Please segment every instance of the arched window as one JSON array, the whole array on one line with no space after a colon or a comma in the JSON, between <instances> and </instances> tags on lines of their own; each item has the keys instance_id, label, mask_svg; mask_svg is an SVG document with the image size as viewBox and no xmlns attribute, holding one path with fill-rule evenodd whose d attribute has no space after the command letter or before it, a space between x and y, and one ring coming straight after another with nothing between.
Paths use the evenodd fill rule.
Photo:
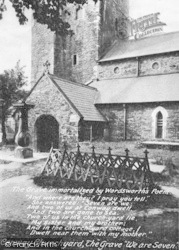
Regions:
<instances>
[{"instance_id":1,"label":"arched window","mask_svg":"<svg viewBox=\"0 0 179 250\"><path fill-rule=\"evenodd\" d=\"M163 116L161 112L160 111L157 113L156 120L156 138L163 138Z\"/></svg>"},{"instance_id":2,"label":"arched window","mask_svg":"<svg viewBox=\"0 0 179 250\"><path fill-rule=\"evenodd\" d=\"M167 136L167 121L168 113L166 109L160 106L156 108L155 108L153 112L152 113L152 129L153 139L165 139Z\"/></svg>"}]
</instances>

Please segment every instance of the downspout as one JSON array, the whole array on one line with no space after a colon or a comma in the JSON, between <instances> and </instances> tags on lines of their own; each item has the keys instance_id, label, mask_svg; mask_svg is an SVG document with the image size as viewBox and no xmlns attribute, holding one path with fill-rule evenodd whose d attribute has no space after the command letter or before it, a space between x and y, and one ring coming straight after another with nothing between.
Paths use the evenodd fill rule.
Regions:
<instances>
[{"instance_id":1,"label":"downspout","mask_svg":"<svg viewBox=\"0 0 179 250\"><path fill-rule=\"evenodd\" d=\"M98 25L97 39L98 41L98 49L97 54L98 52L97 58L97 62L101 57L101 53L102 55L101 50L102 43L101 39L102 40L101 36L101 32L103 20L103 4L104 4L102 0L97 1L99 2L99 10ZM98 4L97 2L96 4Z\"/></svg>"},{"instance_id":2,"label":"downspout","mask_svg":"<svg viewBox=\"0 0 179 250\"><path fill-rule=\"evenodd\" d=\"M140 58L136 57L137 63L137 77L139 77L140 69L140 64L139 59Z\"/></svg>"},{"instance_id":3,"label":"downspout","mask_svg":"<svg viewBox=\"0 0 179 250\"><path fill-rule=\"evenodd\" d=\"M94 126L90 125L90 142L92 142L93 136L93 127Z\"/></svg>"},{"instance_id":4,"label":"downspout","mask_svg":"<svg viewBox=\"0 0 179 250\"><path fill-rule=\"evenodd\" d=\"M123 108L124 118L124 128L123 139L126 140L127 136L127 111L126 104L123 104Z\"/></svg>"}]
</instances>

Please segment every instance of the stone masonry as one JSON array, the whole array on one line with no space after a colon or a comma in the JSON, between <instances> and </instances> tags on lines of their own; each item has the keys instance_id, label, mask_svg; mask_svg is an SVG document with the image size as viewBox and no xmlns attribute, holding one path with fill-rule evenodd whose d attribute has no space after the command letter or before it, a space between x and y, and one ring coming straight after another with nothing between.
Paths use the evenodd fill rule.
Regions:
<instances>
[{"instance_id":1,"label":"stone masonry","mask_svg":"<svg viewBox=\"0 0 179 250\"><path fill-rule=\"evenodd\" d=\"M166 131L166 136L165 140L179 141L179 102L172 103L157 103L135 104L127 104L126 107L127 110L126 115L126 140L155 140L153 133L153 125L152 112L159 106L165 108L168 114ZM100 111L105 115L109 122L109 139L112 141L119 141L124 139L124 110L122 104L118 104L116 105L99 105Z\"/></svg>"},{"instance_id":2,"label":"stone masonry","mask_svg":"<svg viewBox=\"0 0 179 250\"><path fill-rule=\"evenodd\" d=\"M56 37L55 48L55 67L54 71L57 76L74 81L85 83L89 81L93 78L97 78L97 61L106 51L113 43L117 37L115 26L115 19L121 17L121 10L127 13L127 0L124 6L123 1L119 0L110 0L110 4L107 0L103 1L99 1L95 4L92 0L90 0L88 4L78 11L78 13L75 11L74 6L69 6L71 14L67 19L70 24L72 29L75 33L74 36L60 37ZM74 66L73 59L75 54L77 58L77 62Z\"/></svg>"},{"instance_id":3,"label":"stone masonry","mask_svg":"<svg viewBox=\"0 0 179 250\"><path fill-rule=\"evenodd\" d=\"M59 139L60 145L64 140L70 144L76 143L78 139L78 120L71 122L71 116L77 116L76 112L73 109L69 104L61 93L48 77L43 77L37 85L26 101L27 103L29 102L35 104L35 107L29 111L28 117L29 127L30 134L32 135L32 144L33 148L37 149L37 144L36 123L37 119L42 115L50 115L54 117L57 121L59 125Z\"/></svg>"},{"instance_id":4,"label":"stone masonry","mask_svg":"<svg viewBox=\"0 0 179 250\"><path fill-rule=\"evenodd\" d=\"M138 61L135 59L127 59L129 60L113 61L99 64L98 68L99 72L98 78L99 80L104 79L108 79L113 78L113 79L129 77L136 77L138 74Z\"/></svg>"},{"instance_id":5,"label":"stone masonry","mask_svg":"<svg viewBox=\"0 0 179 250\"><path fill-rule=\"evenodd\" d=\"M129 10L127 0L110 0L98 1L96 5L93 0L89 0L89 4L80 9L78 5L68 5L71 15L65 17L75 34L72 36L56 36L44 26L34 23L32 34L32 79L37 81L38 77L42 74L43 63L48 59L51 64L50 72L59 77L69 80L85 83L95 79L101 80L106 79L135 78L163 74L171 74L179 73L179 52L171 52L155 55L149 55L138 57L97 63L98 61L115 43L115 41L121 39L119 26L117 26L124 17L124 13L127 17ZM153 112L159 107L163 108L166 115L166 120L164 136L158 140L175 141L179 141L179 101L167 102L159 103L155 102L147 103L126 103L126 111L120 101L118 104L98 104L97 107L108 120L108 128L109 140L113 141L128 140L157 140L155 135L156 123L154 119ZM60 142L64 140L75 143L78 139L78 132L79 118L73 123L70 122L70 117L76 115L75 112L51 81L42 79L27 101L34 103L35 107L29 113L29 126L30 130L33 135L33 144L36 148L36 139L35 122L41 115L50 114L56 119L59 124L59 138Z\"/></svg>"},{"instance_id":6,"label":"stone masonry","mask_svg":"<svg viewBox=\"0 0 179 250\"><path fill-rule=\"evenodd\" d=\"M164 74L171 73L175 73L179 72L179 52L175 52L173 53L169 53L161 55L155 55L148 57L150 56L143 57L145 58L140 58L139 63L139 74L140 76L149 75Z\"/></svg>"},{"instance_id":7,"label":"stone masonry","mask_svg":"<svg viewBox=\"0 0 179 250\"><path fill-rule=\"evenodd\" d=\"M34 21L32 28L32 56L31 75L31 79L32 85L31 83L32 87L42 75L44 70L43 64L48 60L50 64L50 72L53 73L54 71L54 34L44 25L38 23Z\"/></svg>"},{"instance_id":8,"label":"stone masonry","mask_svg":"<svg viewBox=\"0 0 179 250\"><path fill-rule=\"evenodd\" d=\"M151 75L166 74L175 73L179 72L179 52L175 52L173 53L169 53L158 55L154 55L141 57L137 59L133 58L129 59L125 59L116 61L111 61L99 64L98 71L99 72L98 77L101 81L101 79L120 78L130 77L145 76Z\"/></svg>"},{"instance_id":9,"label":"stone masonry","mask_svg":"<svg viewBox=\"0 0 179 250\"><path fill-rule=\"evenodd\" d=\"M71 25L71 29L76 33L72 36L69 35L65 37L56 36L44 26L40 25L35 22L34 23L32 31L32 80L37 81L42 72L42 66L45 61L49 60L51 64L50 73L54 73L56 76L70 80L85 83L89 81L93 78L97 78L97 61L110 47L118 37L116 25L116 20L122 18L124 12L127 16L128 10L128 0L125 1L121 0L109 0L99 1L95 4L93 0L89 0L87 4L80 10L78 5L75 6L71 4L67 5L71 13L70 17L67 14L65 18Z\"/></svg>"}]
</instances>

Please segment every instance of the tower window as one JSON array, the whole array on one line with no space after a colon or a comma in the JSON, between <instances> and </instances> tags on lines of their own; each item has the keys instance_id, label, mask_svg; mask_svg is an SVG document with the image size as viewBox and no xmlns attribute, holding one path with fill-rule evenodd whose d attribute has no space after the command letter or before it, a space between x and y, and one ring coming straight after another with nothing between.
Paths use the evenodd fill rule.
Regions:
<instances>
[{"instance_id":1,"label":"tower window","mask_svg":"<svg viewBox=\"0 0 179 250\"><path fill-rule=\"evenodd\" d=\"M79 9L76 9L75 18L77 21L78 17L78 13Z\"/></svg>"},{"instance_id":2,"label":"tower window","mask_svg":"<svg viewBox=\"0 0 179 250\"><path fill-rule=\"evenodd\" d=\"M159 111L157 114L156 120L157 122L156 127L157 125L156 130L156 138L162 138L163 136L163 116L161 112Z\"/></svg>"},{"instance_id":3,"label":"tower window","mask_svg":"<svg viewBox=\"0 0 179 250\"><path fill-rule=\"evenodd\" d=\"M62 16L63 12L63 11L60 7L59 12L60 16Z\"/></svg>"},{"instance_id":4,"label":"tower window","mask_svg":"<svg viewBox=\"0 0 179 250\"><path fill-rule=\"evenodd\" d=\"M154 62L152 65L152 67L153 69L158 70L159 68L159 63L158 62Z\"/></svg>"},{"instance_id":5,"label":"tower window","mask_svg":"<svg viewBox=\"0 0 179 250\"><path fill-rule=\"evenodd\" d=\"M76 18L76 20L80 18L80 8L79 6L76 10L75 20Z\"/></svg>"},{"instance_id":6,"label":"tower window","mask_svg":"<svg viewBox=\"0 0 179 250\"><path fill-rule=\"evenodd\" d=\"M73 62L73 65L77 65L77 55L75 55L77 54L73 55L73 60L72 58Z\"/></svg>"},{"instance_id":7,"label":"tower window","mask_svg":"<svg viewBox=\"0 0 179 250\"><path fill-rule=\"evenodd\" d=\"M115 22L115 31L118 31L118 19L116 17Z\"/></svg>"}]
</instances>

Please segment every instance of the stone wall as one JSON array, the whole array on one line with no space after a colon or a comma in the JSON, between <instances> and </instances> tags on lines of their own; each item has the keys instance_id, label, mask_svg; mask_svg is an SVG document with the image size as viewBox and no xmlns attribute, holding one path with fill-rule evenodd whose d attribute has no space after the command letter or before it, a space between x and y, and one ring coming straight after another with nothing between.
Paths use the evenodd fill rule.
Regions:
<instances>
[{"instance_id":1,"label":"stone wall","mask_svg":"<svg viewBox=\"0 0 179 250\"><path fill-rule=\"evenodd\" d=\"M35 21L34 22L32 28L32 50L31 48L32 54L31 75L32 87L36 81L41 77L44 71L44 67L43 64L48 60L50 63L50 73L53 73L54 65L54 33L49 30L45 25L40 24Z\"/></svg>"},{"instance_id":2,"label":"stone wall","mask_svg":"<svg viewBox=\"0 0 179 250\"><path fill-rule=\"evenodd\" d=\"M136 77L138 74L138 61L135 59L129 59L127 60L126 60L110 62L99 64L98 68L99 70L98 78L99 80L104 79L123 78L132 77Z\"/></svg>"},{"instance_id":3,"label":"stone wall","mask_svg":"<svg viewBox=\"0 0 179 250\"><path fill-rule=\"evenodd\" d=\"M119 141L123 139L124 129L124 117L123 106L121 105L99 105L97 106L101 112L107 119L109 123L108 122L108 127L105 129L108 129L108 136L107 136L110 141Z\"/></svg>"},{"instance_id":4,"label":"stone wall","mask_svg":"<svg viewBox=\"0 0 179 250\"><path fill-rule=\"evenodd\" d=\"M154 55L141 57L137 59L133 58L129 59L125 59L116 61L111 61L103 63L100 63L98 67L98 77L99 79L122 78L129 77L144 76L153 75L164 74L179 73L179 52L173 52L175 53L170 53L158 55Z\"/></svg>"},{"instance_id":5,"label":"stone wall","mask_svg":"<svg viewBox=\"0 0 179 250\"><path fill-rule=\"evenodd\" d=\"M96 62L98 58L98 37L99 15L99 0L96 5L92 0L90 0L88 5L83 6L83 9L78 10L78 6L74 7L74 5L69 5L69 9L72 15L66 17L67 21L71 24L72 29L75 34L71 36L69 35L65 37L57 36L55 42L55 64L54 71L57 76L70 80L84 83L89 80L93 77L93 71L95 70ZM74 64L74 59L76 61ZM76 59L73 58L76 57Z\"/></svg>"},{"instance_id":6,"label":"stone wall","mask_svg":"<svg viewBox=\"0 0 179 250\"><path fill-rule=\"evenodd\" d=\"M154 55L140 58L139 61L139 74L140 76L149 75L163 74L170 73L175 73L179 72L179 52L174 52L176 53L171 53L160 55Z\"/></svg>"},{"instance_id":7,"label":"stone wall","mask_svg":"<svg viewBox=\"0 0 179 250\"><path fill-rule=\"evenodd\" d=\"M70 7L71 15L67 19L71 26L75 34L71 37L72 36L64 37L57 37L55 45L55 74L63 78L84 83L93 79L97 78L97 60L104 54L117 38L117 33L115 25L116 18L120 19L122 15L121 10L125 13L128 12L128 1L117 0L103 1L99 1L95 4L93 0L89 0L87 5L84 5L82 9L78 11L78 18L75 16L77 15L74 6ZM73 63L73 58L75 54L77 57L77 63L75 66Z\"/></svg>"},{"instance_id":8,"label":"stone wall","mask_svg":"<svg viewBox=\"0 0 179 250\"><path fill-rule=\"evenodd\" d=\"M155 125L152 115L153 111L159 106L163 107L166 111L168 115L166 123L166 135L164 140L179 141L179 102L175 102L171 103L165 103L135 104L127 104L126 107L127 110L126 115L126 140L154 140L156 139L154 135ZM117 105L100 105L98 106L101 112L105 115L109 122L109 140L114 141L119 141L124 139L124 109L122 103Z\"/></svg>"},{"instance_id":9,"label":"stone wall","mask_svg":"<svg viewBox=\"0 0 179 250\"><path fill-rule=\"evenodd\" d=\"M97 60L106 52L116 39L119 39L119 28L121 27L120 20L125 16L121 13L128 15L128 0L109 0L99 1L95 4L93 0L89 0L87 5L86 3L80 10L78 5L69 4L67 7L71 14L67 15L64 14L63 18L71 24L71 28L74 32L74 36L55 36L54 33L47 29L45 25L41 25L34 22L32 30L32 81L37 80L43 71L43 63L47 60L49 60L51 64L50 73L53 73L58 76L70 80L85 83L90 80L97 77ZM117 19L119 23L115 23ZM73 63L75 59L76 63Z\"/></svg>"},{"instance_id":10,"label":"stone wall","mask_svg":"<svg viewBox=\"0 0 179 250\"><path fill-rule=\"evenodd\" d=\"M35 124L38 118L42 115L50 115L54 117L59 124L59 142L61 143L64 141L68 142L71 145L77 142L78 138L78 124L79 118L75 112L57 88L51 81L48 77L44 76L35 88L31 94L26 101L27 103L29 102L35 104L35 107L29 111L28 119L29 127L30 134L32 135L32 144L33 148L37 149L37 140L36 129Z\"/></svg>"},{"instance_id":11,"label":"stone wall","mask_svg":"<svg viewBox=\"0 0 179 250\"><path fill-rule=\"evenodd\" d=\"M173 105L167 105L166 103L168 113L168 117L167 132L167 136L168 138L172 138L173 140L177 139L179 142L179 104L178 102L174 102L176 103L173 103Z\"/></svg>"},{"instance_id":12,"label":"stone wall","mask_svg":"<svg viewBox=\"0 0 179 250\"><path fill-rule=\"evenodd\" d=\"M126 23L126 19L129 15L129 1L127 0L103 0L105 1L101 1L100 8L100 13L99 34L99 39L98 37L99 48L98 53L99 51L99 58L105 54L113 44L116 40L125 39L123 38L128 37L128 24ZM127 27L125 29L125 23Z\"/></svg>"}]
</instances>

